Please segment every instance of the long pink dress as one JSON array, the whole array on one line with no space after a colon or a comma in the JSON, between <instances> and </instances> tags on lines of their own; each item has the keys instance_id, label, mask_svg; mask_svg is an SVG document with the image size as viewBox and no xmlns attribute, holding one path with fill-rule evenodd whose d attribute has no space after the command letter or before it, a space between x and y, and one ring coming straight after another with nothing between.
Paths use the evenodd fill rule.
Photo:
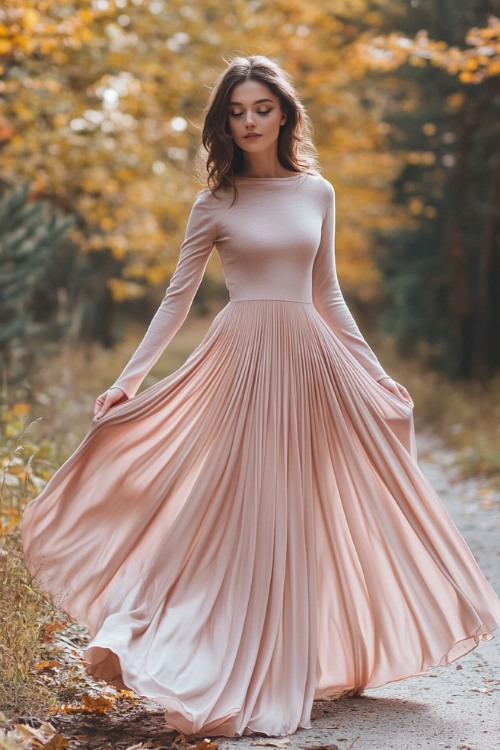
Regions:
<instances>
[{"instance_id":1,"label":"long pink dress","mask_svg":"<svg viewBox=\"0 0 500 750\"><path fill-rule=\"evenodd\" d=\"M386 374L356 326L338 288L334 256L335 203L333 186L319 174L299 174L284 178L237 178L240 198L231 208L232 192L200 191L193 205L177 267L164 299L136 353L116 382L130 397L92 424L86 437L24 513L23 534L26 563L33 577L54 601L89 629L92 637L83 655L92 664L117 664L124 685L164 707L166 724L186 734L238 736L255 732L282 736L309 725L313 699L333 699L418 674L461 657L492 635L500 620L500 602L450 517L416 463L412 407L377 382ZM215 243L221 259L231 299L215 318L203 340L178 370L135 396L138 387L186 317Z\"/></svg>"}]
</instances>

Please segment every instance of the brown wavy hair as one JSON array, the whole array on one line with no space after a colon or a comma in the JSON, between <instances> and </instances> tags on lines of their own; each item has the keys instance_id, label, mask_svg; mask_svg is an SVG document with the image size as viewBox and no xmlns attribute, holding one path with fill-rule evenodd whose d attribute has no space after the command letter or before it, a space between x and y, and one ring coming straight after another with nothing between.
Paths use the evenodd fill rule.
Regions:
<instances>
[{"instance_id":1,"label":"brown wavy hair","mask_svg":"<svg viewBox=\"0 0 500 750\"><path fill-rule=\"evenodd\" d=\"M214 194L220 188L233 188L235 201L238 193L234 178L244 168L244 152L232 139L229 128L229 104L234 86L248 80L255 80L267 86L280 102L282 110L287 114L286 122L282 125L278 136L277 153L279 162L284 168L299 172L320 173L317 157L317 150L312 141L312 123L292 83L290 75L272 58L262 55L251 55L247 57L235 56L225 61L228 65L217 77L204 110L201 142L195 161L196 174Z\"/></svg>"}]
</instances>

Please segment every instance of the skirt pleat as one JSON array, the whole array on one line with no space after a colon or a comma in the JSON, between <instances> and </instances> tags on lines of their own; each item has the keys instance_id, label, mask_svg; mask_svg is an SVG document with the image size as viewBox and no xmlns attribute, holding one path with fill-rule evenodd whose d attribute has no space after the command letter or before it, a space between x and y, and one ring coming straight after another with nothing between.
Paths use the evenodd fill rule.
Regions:
<instances>
[{"instance_id":1,"label":"skirt pleat","mask_svg":"<svg viewBox=\"0 0 500 750\"><path fill-rule=\"evenodd\" d=\"M280 736L309 725L313 699L333 699L418 674L453 661L491 637L500 620L500 604L451 518L417 465L412 407L371 378L321 318L312 304L282 300L231 300L215 318L203 340L178 370L93 422L86 437L24 513L23 528L25 559L31 574L53 601L91 631L85 657L91 666L118 663L124 685L164 707L166 724L187 734L238 736L255 732Z\"/></svg>"}]
</instances>

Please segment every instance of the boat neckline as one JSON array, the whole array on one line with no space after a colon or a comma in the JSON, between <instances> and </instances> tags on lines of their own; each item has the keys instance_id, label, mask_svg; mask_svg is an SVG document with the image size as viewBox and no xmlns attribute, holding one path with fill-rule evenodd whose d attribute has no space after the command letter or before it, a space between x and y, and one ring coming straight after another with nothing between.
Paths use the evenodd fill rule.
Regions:
<instances>
[{"instance_id":1,"label":"boat neckline","mask_svg":"<svg viewBox=\"0 0 500 750\"><path fill-rule=\"evenodd\" d=\"M299 172L294 175L283 177L251 177L245 176L235 175L234 180L258 181L284 181L295 180L310 173L304 172Z\"/></svg>"}]
</instances>

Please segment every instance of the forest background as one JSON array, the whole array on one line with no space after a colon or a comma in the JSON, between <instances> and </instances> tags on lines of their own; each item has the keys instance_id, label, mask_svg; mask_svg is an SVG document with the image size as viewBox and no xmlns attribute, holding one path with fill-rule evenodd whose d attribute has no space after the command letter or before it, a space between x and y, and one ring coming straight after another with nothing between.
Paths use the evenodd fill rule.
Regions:
<instances>
[{"instance_id":1,"label":"forest background","mask_svg":"<svg viewBox=\"0 0 500 750\"><path fill-rule=\"evenodd\" d=\"M260 53L272 56L290 72L312 121L323 174L335 187L337 199L336 250L340 282L349 306L386 369L412 393L418 427L431 427L456 448L463 475L479 473L500 484L500 0L235 0L7 0L0 10L0 354L2 381L0 424L1 497L0 538L4 555L2 611L18 611L20 592L26 581L19 550L19 518L25 503L36 494L89 428L94 398L114 381L145 331L174 270L192 202L201 185L196 181L193 162L200 139L201 115L213 81L231 55ZM177 367L201 339L214 315L229 299L215 250L189 317L144 386ZM0 664L10 675L10 706L22 707L33 700L33 660L39 659L40 603L33 593L23 593L26 641L11 644L15 660Z\"/></svg>"}]
</instances>

